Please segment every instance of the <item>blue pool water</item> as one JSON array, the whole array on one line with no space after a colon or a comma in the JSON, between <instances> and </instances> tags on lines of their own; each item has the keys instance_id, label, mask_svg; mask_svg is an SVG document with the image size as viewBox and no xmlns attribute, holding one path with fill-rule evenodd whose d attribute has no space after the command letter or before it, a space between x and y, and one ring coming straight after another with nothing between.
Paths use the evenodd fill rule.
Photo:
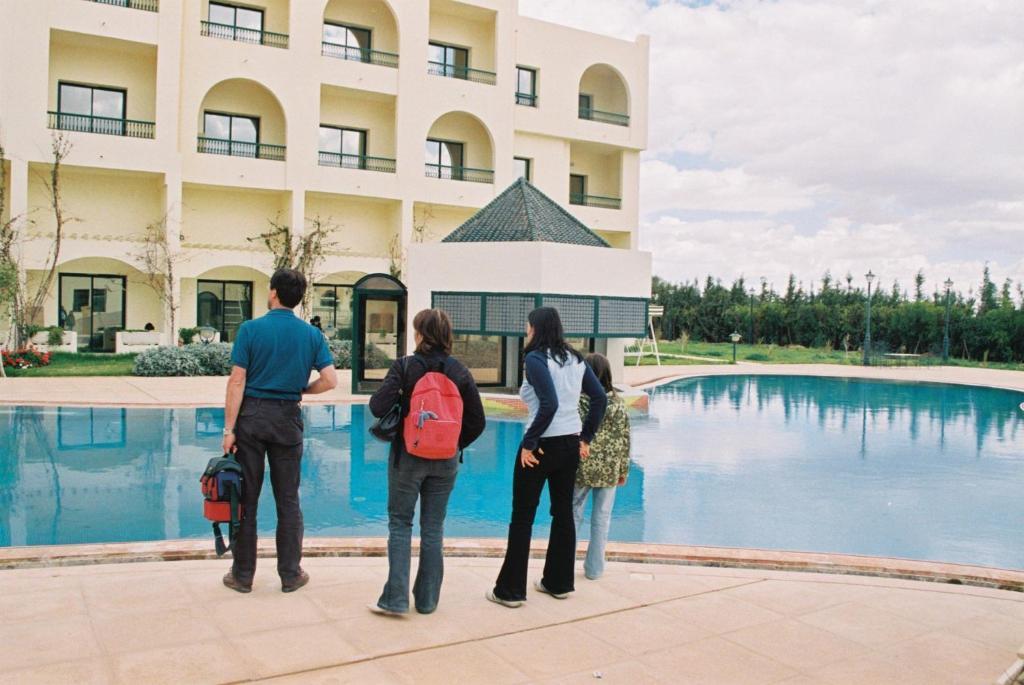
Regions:
<instances>
[{"instance_id":1,"label":"blue pool water","mask_svg":"<svg viewBox=\"0 0 1024 685\"><path fill-rule=\"evenodd\" d=\"M820 378L734 376L689 379L653 391L649 416L634 419L634 467L616 502L611 536L618 540L857 553L1024 568L1024 411L1018 408L1024 395L1004 390ZM17 408L0 408L0 546L130 541L209 536L209 526L200 516L199 473L219 446L223 420L221 409ZM364 406L306 406L307 443L303 466L302 498L308 535L386 535L386 447L367 436L370 419ZM512 463L524 427L521 422L492 420L480 441L468 450L450 506L446 530L452 536L504 536L509 515ZM268 482L261 508L261 531L273 530L273 510ZM542 515L535 534L547 535Z\"/></svg>"}]
</instances>

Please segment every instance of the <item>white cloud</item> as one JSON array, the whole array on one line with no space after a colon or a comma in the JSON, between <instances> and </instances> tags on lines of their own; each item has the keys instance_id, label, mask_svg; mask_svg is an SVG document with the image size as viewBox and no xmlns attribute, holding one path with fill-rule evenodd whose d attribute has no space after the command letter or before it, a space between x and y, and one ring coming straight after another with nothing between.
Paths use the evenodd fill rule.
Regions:
<instances>
[{"instance_id":1,"label":"white cloud","mask_svg":"<svg viewBox=\"0 0 1024 685\"><path fill-rule=\"evenodd\" d=\"M540 18L631 38L638 33L651 34L650 144L642 169L642 244L656 253L656 272L673 280L710 272L729 279L741 262L748 276L761 268L816 281L827 267L835 274L885 270L908 285L919 267L940 282L948 271L958 282L978 282L982 265L989 260L997 277L1024 278L1024 110L1024 4L1016 0L782 0L718 0L705 7L664 0L651 5L641 0L520 0L521 11ZM701 212L700 222L684 221L692 212Z\"/></svg>"}]
</instances>

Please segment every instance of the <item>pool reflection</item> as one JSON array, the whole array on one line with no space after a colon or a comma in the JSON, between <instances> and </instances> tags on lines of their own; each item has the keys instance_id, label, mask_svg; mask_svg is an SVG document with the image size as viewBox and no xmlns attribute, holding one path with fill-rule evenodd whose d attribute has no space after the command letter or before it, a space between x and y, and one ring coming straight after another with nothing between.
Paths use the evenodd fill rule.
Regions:
<instances>
[{"instance_id":1,"label":"pool reflection","mask_svg":"<svg viewBox=\"0 0 1024 685\"><path fill-rule=\"evenodd\" d=\"M17 407L0 414L0 518L0 546L153 540L205 536L211 529L202 517L198 478L208 459L218 453L223 427L223 410L219 408L161 410ZM387 533L386 519L388 448L367 433L372 419L363 404L305 407L306 439L301 491L307 535L382 536ZM449 507L446 532L450 536L504 536L511 507L512 465L523 430L521 422L492 420L481 438L466 453ZM637 466L628 486L619 495L613 533L623 539L643 539L643 474ZM260 528L264 534L272 532L275 520L269 480L261 497ZM546 536L548 527L543 521L549 506L546 493L540 505L536 534Z\"/></svg>"}]
</instances>

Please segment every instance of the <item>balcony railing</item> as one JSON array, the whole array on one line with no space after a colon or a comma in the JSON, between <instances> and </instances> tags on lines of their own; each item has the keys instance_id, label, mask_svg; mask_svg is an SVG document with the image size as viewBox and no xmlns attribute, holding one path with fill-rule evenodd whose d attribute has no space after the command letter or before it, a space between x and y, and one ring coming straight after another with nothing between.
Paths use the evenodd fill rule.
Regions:
<instances>
[{"instance_id":1,"label":"balcony railing","mask_svg":"<svg viewBox=\"0 0 1024 685\"><path fill-rule=\"evenodd\" d=\"M288 48L288 35L259 30L240 27L206 21L201 21L201 31L202 35L252 44L265 45L280 48Z\"/></svg>"},{"instance_id":2,"label":"balcony railing","mask_svg":"<svg viewBox=\"0 0 1024 685\"><path fill-rule=\"evenodd\" d=\"M624 126L629 126L630 118L627 114L616 113L581 107L579 110L579 118L617 125Z\"/></svg>"},{"instance_id":3,"label":"balcony railing","mask_svg":"<svg viewBox=\"0 0 1024 685\"><path fill-rule=\"evenodd\" d=\"M121 136L127 137L153 139L155 132L155 123L151 122L77 114L62 113L49 111L48 115L49 121L48 125L50 129Z\"/></svg>"},{"instance_id":4,"label":"balcony railing","mask_svg":"<svg viewBox=\"0 0 1024 685\"><path fill-rule=\"evenodd\" d=\"M570 204L609 209L621 209L621 198L572 193L570 195Z\"/></svg>"},{"instance_id":5,"label":"balcony railing","mask_svg":"<svg viewBox=\"0 0 1024 685\"><path fill-rule=\"evenodd\" d=\"M389 173L396 173L396 161L394 159L319 151L319 165L351 169L358 169Z\"/></svg>"},{"instance_id":6,"label":"balcony railing","mask_svg":"<svg viewBox=\"0 0 1024 685\"><path fill-rule=\"evenodd\" d=\"M88 0L96 3L152 12L159 12L159 0Z\"/></svg>"},{"instance_id":7,"label":"balcony railing","mask_svg":"<svg viewBox=\"0 0 1024 685\"><path fill-rule=\"evenodd\" d=\"M286 147L281 145L236 141L198 136L197 151L203 153L283 161L285 160Z\"/></svg>"},{"instance_id":8,"label":"balcony railing","mask_svg":"<svg viewBox=\"0 0 1024 685\"><path fill-rule=\"evenodd\" d=\"M515 95L515 101L517 105L536 107L538 98L536 94L523 93L517 92Z\"/></svg>"},{"instance_id":9,"label":"balcony railing","mask_svg":"<svg viewBox=\"0 0 1024 685\"><path fill-rule=\"evenodd\" d=\"M494 174L493 170L485 169L480 169L458 166L451 166L427 163L425 169L427 177L449 180L456 180L481 183L493 183L494 179Z\"/></svg>"},{"instance_id":10,"label":"balcony railing","mask_svg":"<svg viewBox=\"0 0 1024 685\"><path fill-rule=\"evenodd\" d=\"M342 45L325 41L322 44L322 55L345 60L362 62L395 68L399 67L399 55L394 53Z\"/></svg>"},{"instance_id":11,"label":"balcony railing","mask_svg":"<svg viewBox=\"0 0 1024 685\"><path fill-rule=\"evenodd\" d=\"M496 74L493 72L431 61L428 64L428 73L435 75L465 80L492 85L496 84Z\"/></svg>"}]
</instances>

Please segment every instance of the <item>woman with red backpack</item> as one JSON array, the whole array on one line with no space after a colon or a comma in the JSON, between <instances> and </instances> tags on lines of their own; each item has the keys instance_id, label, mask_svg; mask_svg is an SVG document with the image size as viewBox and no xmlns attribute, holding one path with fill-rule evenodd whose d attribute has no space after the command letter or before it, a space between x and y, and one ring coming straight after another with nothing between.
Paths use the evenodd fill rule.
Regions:
<instances>
[{"instance_id":1,"label":"woman with red backpack","mask_svg":"<svg viewBox=\"0 0 1024 685\"><path fill-rule=\"evenodd\" d=\"M421 310L414 318L415 353L393 363L381 386L369 400L369 409L376 418L383 417L399 404L402 420L392 444L388 470L388 500L389 530L388 545L389 575L380 598L369 607L372 612L393 616L408 614L412 525L417 499L420 503L420 548L418 572L412 590L416 610L422 614L432 613L437 607L443 575L443 528L449 497L454 487L462 450L479 437L485 426L484 410L475 382L468 369L451 355L453 340L451 321L446 313L438 309Z\"/></svg>"}]
</instances>

